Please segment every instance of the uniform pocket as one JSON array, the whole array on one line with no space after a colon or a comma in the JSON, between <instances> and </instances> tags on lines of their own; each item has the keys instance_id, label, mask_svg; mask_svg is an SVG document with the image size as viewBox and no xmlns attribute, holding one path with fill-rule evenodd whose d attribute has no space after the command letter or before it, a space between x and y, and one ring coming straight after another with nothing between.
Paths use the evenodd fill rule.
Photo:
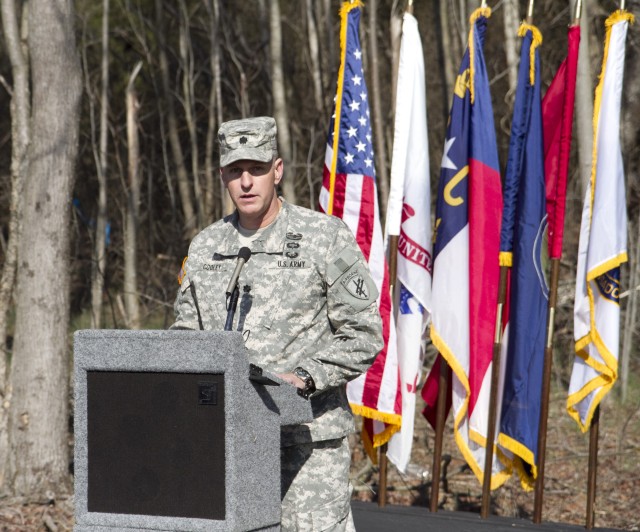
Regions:
<instances>
[{"instance_id":1,"label":"uniform pocket","mask_svg":"<svg viewBox=\"0 0 640 532\"><path fill-rule=\"evenodd\" d=\"M345 520L350 510L351 488L348 494L342 494L324 506L310 513L313 532L319 532L333 530L342 530L344 527L336 528L338 524Z\"/></svg>"}]
</instances>

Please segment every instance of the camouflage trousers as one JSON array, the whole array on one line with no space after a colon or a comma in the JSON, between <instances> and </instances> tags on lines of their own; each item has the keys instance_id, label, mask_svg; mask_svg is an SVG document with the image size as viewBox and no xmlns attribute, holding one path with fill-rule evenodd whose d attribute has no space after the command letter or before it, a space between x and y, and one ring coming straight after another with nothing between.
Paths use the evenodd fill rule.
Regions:
<instances>
[{"instance_id":1,"label":"camouflage trousers","mask_svg":"<svg viewBox=\"0 0 640 532\"><path fill-rule=\"evenodd\" d=\"M351 459L348 438L343 438L285 447L281 449L282 468L282 509L281 528L283 532L318 531L355 532L350 505L352 489L349 480L349 471Z\"/></svg>"}]
</instances>

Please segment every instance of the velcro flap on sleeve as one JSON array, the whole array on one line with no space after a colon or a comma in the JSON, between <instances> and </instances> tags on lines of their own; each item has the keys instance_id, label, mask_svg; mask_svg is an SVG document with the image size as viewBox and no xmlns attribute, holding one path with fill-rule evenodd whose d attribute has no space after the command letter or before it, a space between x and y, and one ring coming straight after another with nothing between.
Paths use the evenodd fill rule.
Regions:
<instances>
[{"instance_id":1,"label":"velcro flap on sleeve","mask_svg":"<svg viewBox=\"0 0 640 532\"><path fill-rule=\"evenodd\" d=\"M349 249L344 249L327 268L327 284L331 286L346 272L358 261L358 257L357 253Z\"/></svg>"}]
</instances>

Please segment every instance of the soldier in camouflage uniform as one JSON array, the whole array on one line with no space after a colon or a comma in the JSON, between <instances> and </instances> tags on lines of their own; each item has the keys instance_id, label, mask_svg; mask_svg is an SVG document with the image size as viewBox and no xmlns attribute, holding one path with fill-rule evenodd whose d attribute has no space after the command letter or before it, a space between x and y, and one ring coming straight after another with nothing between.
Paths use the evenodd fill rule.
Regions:
<instances>
[{"instance_id":1,"label":"soldier in camouflage uniform","mask_svg":"<svg viewBox=\"0 0 640 532\"><path fill-rule=\"evenodd\" d=\"M349 483L350 452L346 436L355 429L346 394L346 383L366 371L382 347L381 322L376 302L378 294L367 265L351 232L342 220L290 204L277 196L276 186L282 178L283 162L277 155L275 121L267 116L224 123L219 129L221 178L236 207L234 213L204 229L191 243L175 305L176 320L172 328L223 330L227 315L225 293L241 247L250 247L252 254L239 277L240 297L233 328L243 333L250 361L297 387L301 395L310 397L314 418L313 423L283 427L281 440L282 474L282 530L354 530L350 507L351 487Z\"/></svg>"}]
</instances>

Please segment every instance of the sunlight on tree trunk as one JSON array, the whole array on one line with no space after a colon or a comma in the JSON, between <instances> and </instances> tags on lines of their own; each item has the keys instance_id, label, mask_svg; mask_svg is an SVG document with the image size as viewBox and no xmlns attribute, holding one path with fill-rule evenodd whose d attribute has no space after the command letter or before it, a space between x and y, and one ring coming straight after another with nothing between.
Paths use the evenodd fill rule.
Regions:
<instances>
[{"instance_id":1,"label":"sunlight on tree trunk","mask_svg":"<svg viewBox=\"0 0 640 532\"><path fill-rule=\"evenodd\" d=\"M318 113L323 113L322 88L321 65L319 51L319 44L317 28L313 8L313 4L312 0L306 0L303 8L305 12L306 18L309 47L309 53L311 65L311 78L313 83L315 108Z\"/></svg>"},{"instance_id":2,"label":"sunlight on tree trunk","mask_svg":"<svg viewBox=\"0 0 640 532\"><path fill-rule=\"evenodd\" d=\"M279 0L271 0L270 5L270 46L272 90L274 117L277 123L278 146L281 157L284 161L284 177L281 182L284 195L289 203L296 203L295 178L295 171L291 148L291 138L289 126L289 118L286 100L285 85L282 62L282 31Z\"/></svg>"},{"instance_id":3,"label":"sunlight on tree trunk","mask_svg":"<svg viewBox=\"0 0 640 532\"><path fill-rule=\"evenodd\" d=\"M581 32L576 86L575 105L575 118L576 124L575 131L577 143L579 160L579 172L581 188L581 198L584 198L591 175L593 140L593 102L594 94L593 79L590 62L590 33L589 29L590 15L588 3L584 1L582 9L582 15L580 23Z\"/></svg>"},{"instance_id":4,"label":"sunlight on tree trunk","mask_svg":"<svg viewBox=\"0 0 640 532\"><path fill-rule=\"evenodd\" d=\"M32 136L29 151L29 174L25 184L24 223L18 250L21 267L17 274L15 343L10 375L13 397L10 405L8 479L6 487L14 494L40 500L69 492L68 404L69 363L68 338L69 314L69 216L78 144L81 89L80 65L76 49L73 4L72 0L32 0L30 4L28 45L31 58L32 90Z\"/></svg>"},{"instance_id":5,"label":"sunlight on tree trunk","mask_svg":"<svg viewBox=\"0 0 640 532\"><path fill-rule=\"evenodd\" d=\"M515 97L517 82L519 62L518 51L518 39L517 35L519 26L521 20L519 12L517 0L504 0L503 5L503 14L505 41L504 46L507 65L509 88L508 94L504 98L509 107L509 111L511 111Z\"/></svg>"},{"instance_id":6,"label":"sunlight on tree trunk","mask_svg":"<svg viewBox=\"0 0 640 532\"><path fill-rule=\"evenodd\" d=\"M385 142L384 123L388 121L388 117L382 115L382 113L379 66L378 62L377 27L377 0L370 0L368 3L369 19L369 43L370 73L372 82L372 86L369 95L372 101L373 113L373 128L375 139L375 154L377 161L377 181L379 186L380 212L385 214L386 210L389 192L389 174Z\"/></svg>"},{"instance_id":7,"label":"sunlight on tree trunk","mask_svg":"<svg viewBox=\"0 0 640 532\"><path fill-rule=\"evenodd\" d=\"M166 47L163 0L155 0L156 16L156 34L158 41L158 55L164 101L166 109L168 125L168 135L174 163L178 187L184 218L184 238L192 238L197 231L197 220L192 198L188 174L184 161L183 151L180 142L178 127L178 122L175 111L170 83L170 78Z\"/></svg>"},{"instance_id":8,"label":"sunlight on tree trunk","mask_svg":"<svg viewBox=\"0 0 640 532\"><path fill-rule=\"evenodd\" d=\"M13 83L11 98L11 137L12 145L11 168L11 185L9 235L5 253L5 259L0 280L0 486L4 485L8 446L7 424L8 420L8 410L11 399L11 387L8 381L8 352L6 346L8 312L13 298L16 274L17 252L21 229L23 207L22 202L23 192L28 170L28 149L30 141L30 101L28 59L26 48L21 47L20 25L19 20L22 16L27 16L26 9L23 14L16 10L15 0L2 0L2 22L5 45L11 64Z\"/></svg>"},{"instance_id":9,"label":"sunlight on tree trunk","mask_svg":"<svg viewBox=\"0 0 640 532\"><path fill-rule=\"evenodd\" d=\"M190 28L190 16L184 0L179 0L180 14L179 46L182 76L182 98L185 120L190 142L188 149L191 155L191 174L193 178L193 186L197 219L197 228L201 230L204 226L204 197L202 193L200 181L199 156L197 126L197 120L195 96L194 61Z\"/></svg>"},{"instance_id":10,"label":"sunlight on tree trunk","mask_svg":"<svg viewBox=\"0 0 640 532\"><path fill-rule=\"evenodd\" d=\"M206 185L205 196L205 223L211 223L221 216L223 208L222 203L225 194L224 190L219 188L218 174L216 170L218 166L217 161L214 161L214 148L217 142L217 129L222 122L222 99L221 88L219 18L219 0L207 0L205 5L209 18L209 36L211 45L210 60L210 66L212 74L212 81L209 96L209 102L207 131L205 143L205 181ZM220 204L216 204L216 189L221 191Z\"/></svg>"},{"instance_id":11,"label":"sunlight on tree trunk","mask_svg":"<svg viewBox=\"0 0 640 532\"><path fill-rule=\"evenodd\" d=\"M96 156L96 163L98 182L98 208L96 223L92 269L91 302L92 300L91 327L96 329L102 327L102 310L105 276L107 262L106 258L107 218L107 181L108 163L107 159L108 137L108 115L109 109L108 98L109 76L109 0L103 0L101 74L99 144Z\"/></svg>"},{"instance_id":12,"label":"sunlight on tree trunk","mask_svg":"<svg viewBox=\"0 0 640 532\"><path fill-rule=\"evenodd\" d=\"M132 329L140 329L140 310L137 280L137 238L139 222L140 196L140 188L139 165L140 160L138 130L138 110L140 106L134 86L135 80L142 66L142 62L139 62L134 69L127 84L126 97L128 156L128 175L129 179L128 198L124 232L124 281L123 288L127 322L127 326Z\"/></svg>"}]
</instances>

